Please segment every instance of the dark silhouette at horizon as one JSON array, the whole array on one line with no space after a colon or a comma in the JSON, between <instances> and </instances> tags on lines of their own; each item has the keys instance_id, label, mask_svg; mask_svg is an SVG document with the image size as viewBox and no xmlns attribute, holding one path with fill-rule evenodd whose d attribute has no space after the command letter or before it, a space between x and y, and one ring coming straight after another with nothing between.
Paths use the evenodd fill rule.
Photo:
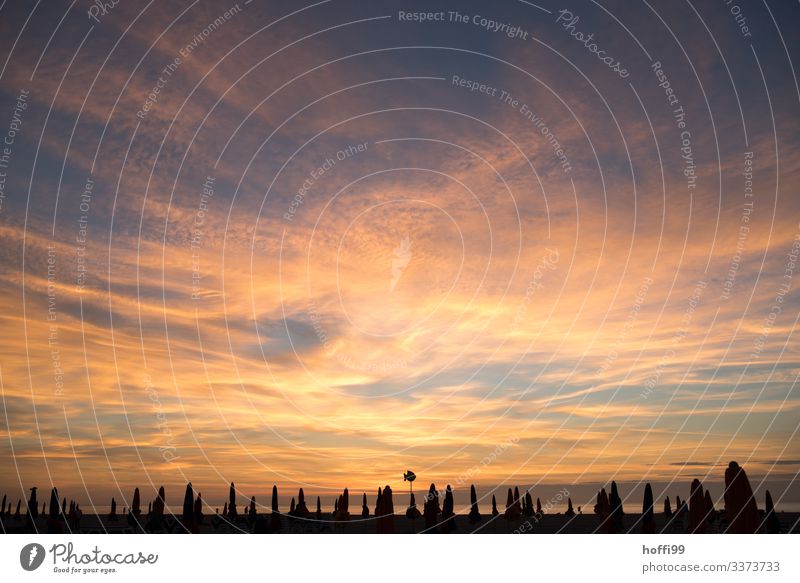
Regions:
<instances>
[{"instance_id":1,"label":"dark silhouette at horizon","mask_svg":"<svg viewBox=\"0 0 800 583\"><path fill-rule=\"evenodd\" d=\"M116 497L111 498L110 513L91 517L93 527L85 528L85 518L79 502L65 496L60 504L57 487L51 488L49 507L44 502L40 511L37 498L38 487L33 486L23 514L23 502L20 498L12 515L12 503L4 493L0 510L0 525L3 533L40 532L54 533L97 532L186 532L233 532L282 533L285 519L291 532L365 532L372 523L376 533L407 532L427 533L474 532L497 532L499 523L508 532L580 532L613 533L640 532L645 534L666 533L765 533L798 532L798 520L786 525L785 519L796 515L776 511L771 493L766 490L764 511L760 511L745 471L733 460L725 470L724 510L716 511L712 495L697 478L691 481L688 498L683 500L677 495L674 512L669 495L664 498L662 514L655 514L653 488L645 483L641 514L626 515L621 494L615 479L609 482L610 494L603 485L597 493L593 519L574 511L572 497L567 497L567 509L563 514L553 511L553 499L543 507L540 497L534 498L529 488L521 497L519 486L508 487L505 510L501 515L493 493L491 515L486 522L480 512L478 490L474 484L469 487L469 503L461 514L457 511L456 492L449 483L442 494L432 482L419 511L413 489L409 493L409 505L405 511L406 521L397 524L391 485L377 488L374 513L370 515L367 495L363 492L361 513L355 520L350 516L348 487L335 499L332 512L323 512L321 498L317 496L315 513L308 509L303 488L291 500L289 512L280 512L277 485L273 485L269 516L260 512L255 496L247 497L246 512L240 515L237 509L237 493L234 482L230 484L222 514L215 512L209 525L204 519L204 505L201 493L195 495L191 481L186 485L180 514L175 514L167 507L165 486L160 486L148 507L147 515L142 517L140 488L135 488L130 506L123 510L127 525L118 526ZM410 471L404 474L404 481L413 482L407 478ZM493 529L485 530L490 522Z\"/></svg>"}]
</instances>

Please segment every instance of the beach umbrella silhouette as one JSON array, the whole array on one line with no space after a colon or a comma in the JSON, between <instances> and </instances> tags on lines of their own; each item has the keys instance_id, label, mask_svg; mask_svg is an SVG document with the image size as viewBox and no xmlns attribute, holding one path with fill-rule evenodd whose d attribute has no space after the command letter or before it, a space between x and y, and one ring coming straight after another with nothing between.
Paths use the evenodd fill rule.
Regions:
<instances>
[{"instance_id":1,"label":"beach umbrella silhouette","mask_svg":"<svg viewBox=\"0 0 800 583\"><path fill-rule=\"evenodd\" d=\"M188 522L192 521L194 517L194 497L193 490L191 482L189 482L186 487L185 494L182 511L182 517L183 521Z\"/></svg>"},{"instance_id":2,"label":"beach umbrella silhouette","mask_svg":"<svg viewBox=\"0 0 800 583\"><path fill-rule=\"evenodd\" d=\"M444 501L442 504L442 521L440 529L444 532L449 532L455 528L453 520L455 517L455 501L453 497L453 489L448 483L444 492Z\"/></svg>"},{"instance_id":3,"label":"beach umbrella silhouette","mask_svg":"<svg viewBox=\"0 0 800 583\"><path fill-rule=\"evenodd\" d=\"M524 509L523 507L524 514L528 517L532 517L534 513L533 502L532 496L531 496L530 492L526 492L524 498ZM540 510L541 507L539 503L539 499L537 497L537 508Z\"/></svg>"},{"instance_id":4,"label":"beach umbrella silhouette","mask_svg":"<svg viewBox=\"0 0 800 583\"><path fill-rule=\"evenodd\" d=\"M611 491L609 500L611 515L611 525L615 532L620 532L623 527L623 510L622 501L619 495L616 482L612 480L611 487Z\"/></svg>"},{"instance_id":5,"label":"beach umbrella silhouette","mask_svg":"<svg viewBox=\"0 0 800 583\"><path fill-rule=\"evenodd\" d=\"M760 520L754 495L745 471L735 461L731 461L725 472L725 509L729 522L728 532L743 534L752 534L758 531Z\"/></svg>"},{"instance_id":6,"label":"beach umbrella silhouette","mask_svg":"<svg viewBox=\"0 0 800 583\"><path fill-rule=\"evenodd\" d=\"M374 511L375 516L378 517L381 515L382 505L382 489L379 487L378 489L375 508Z\"/></svg>"},{"instance_id":7,"label":"beach umbrella silhouette","mask_svg":"<svg viewBox=\"0 0 800 583\"><path fill-rule=\"evenodd\" d=\"M58 494L57 490L54 486L51 490L49 513L48 522L47 520L48 533L61 533L62 531ZM9 503L9 512L10 510L10 501Z\"/></svg>"},{"instance_id":8,"label":"beach umbrella silhouette","mask_svg":"<svg viewBox=\"0 0 800 583\"><path fill-rule=\"evenodd\" d=\"M140 504L140 492L138 486L134 491L131 511L133 515L137 516L141 513Z\"/></svg>"},{"instance_id":9,"label":"beach umbrella silhouette","mask_svg":"<svg viewBox=\"0 0 800 583\"><path fill-rule=\"evenodd\" d=\"M151 532L163 527L163 517L165 509L165 490L162 485L159 489L157 498L153 501L151 516L146 528Z\"/></svg>"},{"instance_id":10,"label":"beach umbrella silhouette","mask_svg":"<svg viewBox=\"0 0 800 583\"><path fill-rule=\"evenodd\" d=\"M710 526L716 518L716 512L710 492L707 488L705 491L704 498L706 513L705 519Z\"/></svg>"},{"instance_id":11,"label":"beach umbrella silhouette","mask_svg":"<svg viewBox=\"0 0 800 583\"><path fill-rule=\"evenodd\" d=\"M519 518L521 514L521 507L518 494L518 489L516 489L516 496L510 487L508 489L506 507L505 514L505 518L511 520Z\"/></svg>"},{"instance_id":12,"label":"beach umbrella silhouette","mask_svg":"<svg viewBox=\"0 0 800 583\"><path fill-rule=\"evenodd\" d=\"M278 494L276 485L273 485L271 501L271 509L273 513L279 513L278 498Z\"/></svg>"},{"instance_id":13,"label":"beach umbrella silhouette","mask_svg":"<svg viewBox=\"0 0 800 583\"><path fill-rule=\"evenodd\" d=\"M776 534L780 533L780 522L775 512L772 497L770 492L768 489L766 492L765 508L766 512L764 521L766 526L767 533L772 534Z\"/></svg>"},{"instance_id":14,"label":"beach umbrella silhouette","mask_svg":"<svg viewBox=\"0 0 800 583\"><path fill-rule=\"evenodd\" d=\"M238 514L236 506L236 497L235 486L232 481L229 488L229 492L228 515L232 518L236 518Z\"/></svg>"},{"instance_id":15,"label":"beach umbrella silhouette","mask_svg":"<svg viewBox=\"0 0 800 583\"><path fill-rule=\"evenodd\" d=\"M163 515L165 508L165 488L162 486L160 486L156 500L154 502L153 508L154 512L158 514Z\"/></svg>"},{"instance_id":16,"label":"beach umbrella silhouette","mask_svg":"<svg viewBox=\"0 0 800 583\"><path fill-rule=\"evenodd\" d=\"M199 532L195 508L195 499L192 485L190 481L186 488L182 511L182 522L187 530L192 533L197 533Z\"/></svg>"},{"instance_id":17,"label":"beach umbrella silhouette","mask_svg":"<svg viewBox=\"0 0 800 583\"><path fill-rule=\"evenodd\" d=\"M434 483L431 484L423 506L423 514L425 521L426 532L435 532L436 530L438 515L440 512L438 497L439 497Z\"/></svg>"},{"instance_id":18,"label":"beach umbrella silhouette","mask_svg":"<svg viewBox=\"0 0 800 583\"><path fill-rule=\"evenodd\" d=\"M715 510L712 497L710 493L710 490L706 489L704 494L706 503L706 508L708 512L715 512Z\"/></svg>"},{"instance_id":19,"label":"beach umbrella silhouette","mask_svg":"<svg viewBox=\"0 0 800 583\"><path fill-rule=\"evenodd\" d=\"M480 521L482 517L479 511L478 504L476 489L474 485L471 485L470 490L470 511L468 516L471 523L476 523Z\"/></svg>"},{"instance_id":20,"label":"beach umbrella silhouette","mask_svg":"<svg viewBox=\"0 0 800 583\"><path fill-rule=\"evenodd\" d=\"M277 486L273 485L272 495L271 500L271 508L270 531L275 532L281 530L282 526L279 509L278 502L278 495Z\"/></svg>"},{"instance_id":21,"label":"beach umbrella silhouette","mask_svg":"<svg viewBox=\"0 0 800 583\"><path fill-rule=\"evenodd\" d=\"M417 507L414 493L412 492L410 495L410 503L408 509L407 507L406 516L408 519L415 520L423 515L422 514Z\"/></svg>"},{"instance_id":22,"label":"beach umbrella silhouette","mask_svg":"<svg viewBox=\"0 0 800 583\"><path fill-rule=\"evenodd\" d=\"M311 514L306 505L304 492L302 487L301 489L300 487L298 495L298 503L296 509L296 513L299 517L306 518L310 518Z\"/></svg>"},{"instance_id":23,"label":"beach umbrella silhouette","mask_svg":"<svg viewBox=\"0 0 800 583\"><path fill-rule=\"evenodd\" d=\"M194 513L197 524L203 524L204 515L203 510L202 494L198 493L197 497L194 503Z\"/></svg>"},{"instance_id":24,"label":"beach umbrella silhouette","mask_svg":"<svg viewBox=\"0 0 800 583\"><path fill-rule=\"evenodd\" d=\"M667 496L664 501L664 514L667 518L671 518L673 514L672 512L670 498Z\"/></svg>"},{"instance_id":25,"label":"beach umbrella silhouette","mask_svg":"<svg viewBox=\"0 0 800 583\"><path fill-rule=\"evenodd\" d=\"M367 498L366 493L363 493L362 504L362 518L368 518L369 516L369 512Z\"/></svg>"},{"instance_id":26,"label":"beach umbrella silhouette","mask_svg":"<svg viewBox=\"0 0 800 583\"><path fill-rule=\"evenodd\" d=\"M349 521L350 517L349 510L349 490L345 488L339 498L334 513L336 521Z\"/></svg>"},{"instance_id":27,"label":"beach umbrella silhouette","mask_svg":"<svg viewBox=\"0 0 800 583\"><path fill-rule=\"evenodd\" d=\"M28 515L30 519L34 519L38 517L39 510L38 508L37 491L38 487L33 487L29 489L31 493L28 503Z\"/></svg>"},{"instance_id":28,"label":"beach umbrella silhouette","mask_svg":"<svg viewBox=\"0 0 800 583\"><path fill-rule=\"evenodd\" d=\"M499 515L499 512L497 508L496 499L495 495L493 493L492 498L492 516L495 517Z\"/></svg>"},{"instance_id":29,"label":"beach umbrella silhouette","mask_svg":"<svg viewBox=\"0 0 800 583\"><path fill-rule=\"evenodd\" d=\"M566 511L565 516L571 517L575 516L575 513L572 502L571 497L568 497L568 507Z\"/></svg>"},{"instance_id":30,"label":"beach umbrella silhouette","mask_svg":"<svg viewBox=\"0 0 800 583\"><path fill-rule=\"evenodd\" d=\"M434 483L431 483L428 494L428 498L431 502L435 513L437 515L441 513L441 509L439 503L440 494L436 488Z\"/></svg>"},{"instance_id":31,"label":"beach umbrella silhouette","mask_svg":"<svg viewBox=\"0 0 800 583\"><path fill-rule=\"evenodd\" d=\"M442 516L443 520L442 525L442 531L447 532L451 531L455 528L454 517L455 517L454 510L454 498L451 486L448 484L446 488L442 511Z\"/></svg>"},{"instance_id":32,"label":"beach umbrella silhouette","mask_svg":"<svg viewBox=\"0 0 800 583\"><path fill-rule=\"evenodd\" d=\"M319 496L317 496L316 513L315 513L317 521L321 521L322 517L321 502L321 500Z\"/></svg>"},{"instance_id":33,"label":"beach umbrella silhouette","mask_svg":"<svg viewBox=\"0 0 800 583\"><path fill-rule=\"evenodd\" d=\"M642 517L642 534L655 534L655 529L654 513L653 506L654 502L652 489L650 483L647 483L645 487L643 502Z\"/></svg>"},{"instance_id":34,"label":"beach umbrella silhouette","mask_svg":"<svg viewBox=\"0 0 800 583\"><path fill-rule=\"evenodd\" d=\"M376 521L375 520L376 533L383 533L383 515L385 511L384 508L384 502L382 490L379 487L378 493L378 497L376 503L375 511Z\"/></svg>"},{"instance_id":35,"label":"beach umbrella silhouette","mask_svg":"<svg viewBox=\"0 0 800 583\"><path fill-rule=\"evenodd\" d=\"M690 533L698 533L702 534L706 532L706 501L701 483L698 479L694 479L691 484L689 503L689 520L688 527Z\"/></svg>"},{"instance_id":36,"label":"beach umbrella silhouette","mask_svg":"<svg viewBox=\"0 0 800 583\"><path fill-rule=\"evenodd\" d=\"M59 514L59 504L57 488L53 487L51 490L49 514L51 518L56 518Z\"/></svg>"},{"instance_id":37,"label":"beach umbrella silhouette","mask_svg":"<svg viewBox=\"0 0 800 583\"><path fill-rule=\"evenodd\" d=\"M392 495L392 491L389 485L385 485L381 498L380 507L380 514L378 520L378 524L379 532L389 534L394 533L394 511Z\"/></svg>"},{"instance_id":38,"label":"beach umbrella silhouette","mask_svg":"<svg viewBox=\"0 0 800 583\"><path fill-rule=\"evenodd\" d=\"M600 519L600 525L604 530L606 532L614 532L613 522L609 518L610 508L609 499L607 494L605 488L601 488L597 499L597 503L595 507L595 513L599 515Z\"/></svg>"}]
</instances>

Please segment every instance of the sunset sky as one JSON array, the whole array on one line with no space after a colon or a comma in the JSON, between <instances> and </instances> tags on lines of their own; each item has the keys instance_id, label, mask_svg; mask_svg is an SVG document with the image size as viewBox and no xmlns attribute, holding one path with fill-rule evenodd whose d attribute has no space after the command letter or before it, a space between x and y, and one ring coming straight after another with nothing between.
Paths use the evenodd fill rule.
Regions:
<instances>
[{"instance_id":1,"label":"sunset sky","mask_svg":"<svg viewBox=\"0 0 800 583\"><path fill-rule=\"evenodd\" d=\"M15 500L33 486L58 489L88 507L165 484L178 489L187 481L221 500L231 480L247 495L279 488L328 494L346 487L371 492L384 483L403 491L402 471L415 470L420 488L435 483L548 487L646 481L667 485L684 498L693 477L716 483L733 458L782 505L799 504L800 346L795 332L800 311L800 93L797 79L799 10L795 2L740 3L744 21L724 2L458 2L122 1L102 14L90 1L36 3L11 0L0 4L0 258L0 489ZM422 11L442 14L439 20L414 21L404 15Z\"/></svg>"}]
</instances>

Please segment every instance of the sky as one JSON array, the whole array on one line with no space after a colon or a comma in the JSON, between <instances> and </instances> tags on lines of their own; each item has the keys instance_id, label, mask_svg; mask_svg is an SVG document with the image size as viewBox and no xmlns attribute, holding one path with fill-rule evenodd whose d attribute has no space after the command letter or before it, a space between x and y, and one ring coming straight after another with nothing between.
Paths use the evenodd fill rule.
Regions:
<instances>
[{"instance_id":1,"label":"sky","mask_svg":"<svg viewBox=\"0 0 800 583\"><path fill-rule=\"evenodd\" d=\"M798 416L800 251L798 38L800 11L794 3L676 2L296 2L124 1L102 9L87 1L33 3L10 0L0 3L0 406L0 491L16 496L53 485L90 508L165 484L180 492L185 481L221 500L233 480L243 496L298 489L330 496L341 490L405 489L401 472L412 468L421 487L430 483L495 487L573 488L583 503L612 478L638 492L646 480L661 485L656 493L688 494L691 478L718 485L729 460L738 460L760 491L771 488L778 507L800 505Z\"/></svg>"}]
</instances>

